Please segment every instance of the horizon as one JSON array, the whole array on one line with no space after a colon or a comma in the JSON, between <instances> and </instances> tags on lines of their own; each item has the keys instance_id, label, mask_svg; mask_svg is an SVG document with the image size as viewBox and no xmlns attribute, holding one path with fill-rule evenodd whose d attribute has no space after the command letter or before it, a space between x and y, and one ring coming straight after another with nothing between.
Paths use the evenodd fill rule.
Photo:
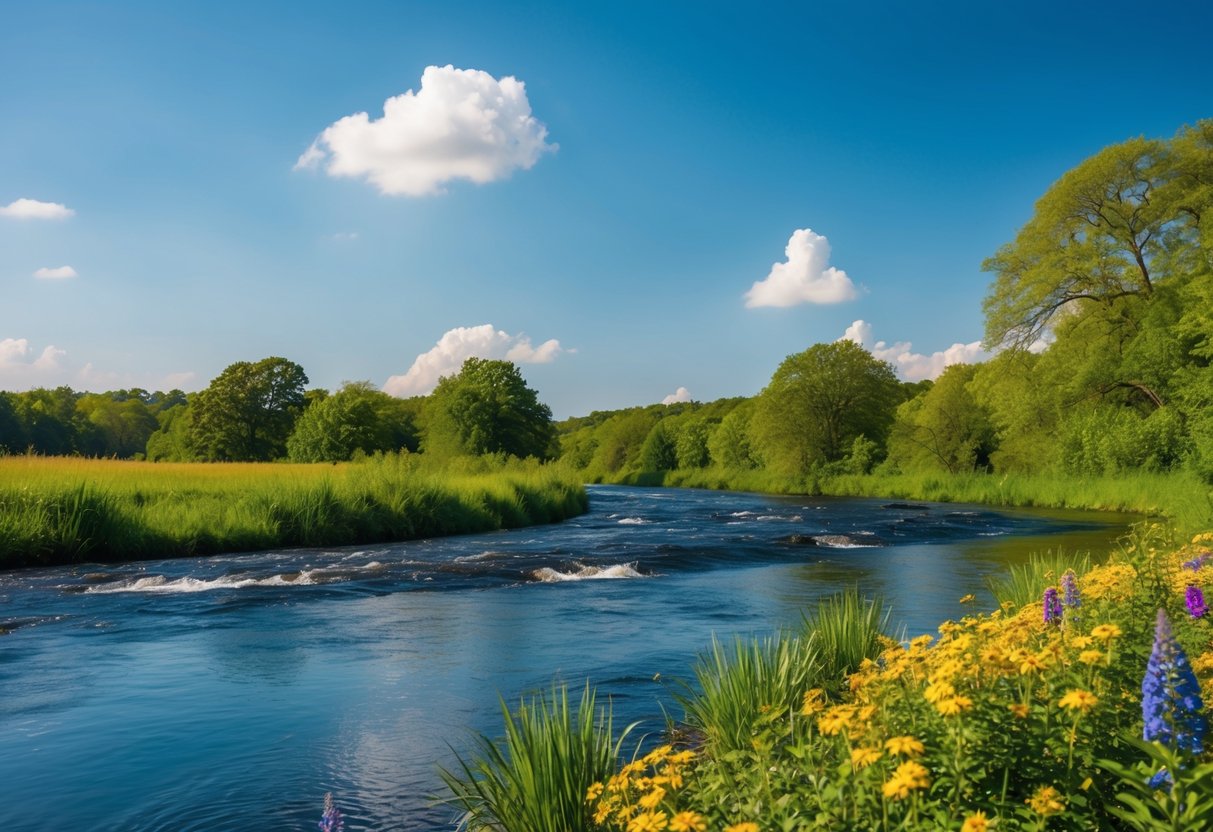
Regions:
<instances>
[{"instance_id":1,"label":"horizon","mask_svg":"<svg viewBox=\"0 0 1213 832\"><path fill-rule=\"evenodd\" d=\"M1213 9L1189 8L1152 19L1133 12L1135 53L1151 68L1110 81L1094 68L1110 60L1106 45L1123 41L1121 2L1089 10L1032 3L1012 9L976 9L954 2L923 8L737 8L722 4L621 5L605 9L463 3L438 9L363 2L339 14L317 5L123 2L109 5L50 3L0 12L0 42L11 66L0 82L7 117L0 143L0 389L202 389L230 363L279 355L301 364L316 388L364 379L396 395L421 395L470 356L514 360L557 419L648 404L756 395L785 356L848 336L897 368L903 381L935 377L948 362L981 360L982 300L991 281L980 266L1029 219L1035 202L1059 176L1105 146L1139 135L1164 138L1212 113L1212 89L1200 50L1174 47L1213 23Z\"/></svg>"}]
</instances>

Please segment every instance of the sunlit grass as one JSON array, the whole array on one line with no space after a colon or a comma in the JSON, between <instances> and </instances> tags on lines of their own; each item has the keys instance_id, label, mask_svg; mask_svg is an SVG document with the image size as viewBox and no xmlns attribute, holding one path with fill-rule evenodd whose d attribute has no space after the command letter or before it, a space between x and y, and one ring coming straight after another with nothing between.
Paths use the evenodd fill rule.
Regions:
<instances>
[{"instance_id":1,"label":"sunlit grass","mask_svg":"<svg viewBox=\"0 0 1213 832\"><path fill-rule=\"evenodd\" d=\"M456 460L440 466L419 456L391 455L347 464L191 463L155 463L25 456L0 458L0 566L177 556L289 546L357 544L507 528L555 521L583 512L589 504L577 479L556 469L528 463L493 460Z\"/></svg>"}]
</instances>

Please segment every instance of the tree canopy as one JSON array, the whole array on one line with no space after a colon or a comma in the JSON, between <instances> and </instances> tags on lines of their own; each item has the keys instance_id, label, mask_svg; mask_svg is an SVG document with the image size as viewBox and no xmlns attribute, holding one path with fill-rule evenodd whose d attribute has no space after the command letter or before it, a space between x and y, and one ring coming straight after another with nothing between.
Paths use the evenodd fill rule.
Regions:
<instances>
[{"instance_id":1,"label":"tree canopy","mask_svg":"<svg viewBox=\"0 0 1213 832\"><path fill-rule=\"evenodd\" d=\"M301 366L284 358L270 357L254 363L240 361L230 365L199 394L193 403L192 444L199 457L207 460L240 461L271 460L285 456L287 440L304 405L304 387L309 380Z\"/></svg>"}]
</instances>

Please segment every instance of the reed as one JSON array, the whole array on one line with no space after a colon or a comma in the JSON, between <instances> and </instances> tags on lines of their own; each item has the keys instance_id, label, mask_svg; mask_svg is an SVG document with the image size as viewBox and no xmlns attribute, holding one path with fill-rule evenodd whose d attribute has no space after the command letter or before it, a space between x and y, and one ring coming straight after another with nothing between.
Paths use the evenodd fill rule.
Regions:
<instances>
[{"instance_id":1,"label":"reed","mask_svg":"<svg viewBox=\"0 0 1213 832\"><path fill-rule=\"evenodd\" d=\"M339 465L159 463L25 456L0 458L0 568L46 564L188 556L292 546L350 545L518 527L561 520L589 508L584 489L574 477L557 468L500 459L457 461L445 467L404 453Z\"/></svg>"}]
</instances>

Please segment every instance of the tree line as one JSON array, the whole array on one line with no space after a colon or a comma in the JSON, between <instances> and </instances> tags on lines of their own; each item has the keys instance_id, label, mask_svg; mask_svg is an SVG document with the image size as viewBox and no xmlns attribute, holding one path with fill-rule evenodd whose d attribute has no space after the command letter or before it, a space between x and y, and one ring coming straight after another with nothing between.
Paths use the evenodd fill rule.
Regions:
<instances>
[{"instance_id":1,"label":"tree line","mask_svg":"<svg viewBox=\"0 0 1213 832\"><path fill-rule=\"evenodd\" d=\"M307 389L309 379L301 365L282 357L269 357L256 362L234 362L200 392L127 390L98 394L76 392L67 387L0 394L0 452L148 459L154 461L256 461L337 462L373 453L404 451L447 455L494 454L551 459L559 453L551 414L511 362L470 358L458 373L442 378L431 395L400 400L374 388L369 382L346 383L339 390Z\"/></svg>"},{"instance_id":2,"label":"tree line","mask_svg":"<svg viewBox=\"0 0 1213 832\"><path fill-rule=\"evenodd\" d=\"M1213 120L1205 120L1167 140L1136 138L1107 148L1063 175L1036 203L1033 218L982 267L994 276L985 304L985 344L996 356L980 365L951 365L935 382L898 383L891 367L848 341L816 345L785 360L756 397L600 412L559 424L564 457L592 479L615 480L681 468L762 469L786 476L872 471L1017 472L1063 471L1083 475L1190 469L1213 482Z\"/></svg>"}]
</instances>

